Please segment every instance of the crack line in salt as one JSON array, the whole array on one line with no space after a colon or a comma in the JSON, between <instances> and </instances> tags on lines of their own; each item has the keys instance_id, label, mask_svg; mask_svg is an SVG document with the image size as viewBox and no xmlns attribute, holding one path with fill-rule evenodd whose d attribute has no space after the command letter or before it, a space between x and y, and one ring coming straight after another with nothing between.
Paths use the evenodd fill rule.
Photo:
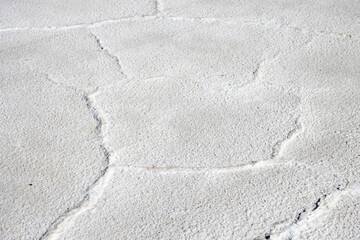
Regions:
<instances>
[{"instance_id":1,"label":"crack line in salt","mask_svg":"<svg viewBox=\"0 0 360 240\"><path fill-rule=\"evenodd\" d=\"M299 119L301 118L299 116L295 121L295 128L290 131L287 135L286 138L276 143L272 150L271 157L272 159L284 157L284 152L287 148L289 144L293 142L301 133L303 130L302 125Z\"/></svg>"},{"instance_id":2,"label":"crack line in salt","mask_svg":"<svg viewBox=\"0 0 360 240\"><path fill-rule=\"evenodd\" d=\"M305 34L310 34L327 35L341 37L348 39L355 40L360 40L360 37L347 33L343 33L327 31L315 31L294 26L282 23L278 23L271 20L267 22L260 20L250 20L228 19L217 18L207 17L193 17L171 16L164 16L163 4L157 0L156 5L156 15L150 15L138 16L123 18L119 18L96 21L91 23L82 23L70 25L51 26L39 27L12 27L0 29L0 34L1 32L24 31L33 30L44 31L48 31L67 30L81 28L96 28L101 26L106 25L117 23L126 22L146 21L160 19L166 19L174 21L203 22L208 23L216 22L220 22L226 24L252 24L259 25L265 27L286 28L295 30L301 32Z\"/></svg>"},{"instance_id":3,"label":"crack line in salt","mask_svg":"<svg viewBox=\"0 0 360 240\"><path fill-rule=\"evenodd\" d=\"M292 239L295 237L300 237L303 232L312 227L317 223L325 221L327 218L336 207L338 202L340 201L343 196L347 196L352 197L356 195L360 195L360 183L354 183L354 184L347 186L343 189L337 188L337 190L331 193L324 195L318 199L314 205L310 212L305 209L300 213L299 213L295 221L286 227L285 227L283 231L276 233L268 234L266 239L277 240L283 240Z\"/></svg>"},{"instance_id":4,"label":"crack line in salt","mask_svg":"<svg viewBox=\"0 0 360 240\"><path fill-rule=\"evenodd\" d=\"M94 208L101 197L102 197L103 193L112 177L114 172L113 170L114 166L114 152L107 143L106 136L107 127L106 122L101 111L95 107L95 96L98 92L96 89L93 93L84 94L83 98L85 101L87 107L96 121L97 122L96 131L97 135L101 140L100 147L103 153L106 164L105 168L93 183L88 187L87 192L83 199L77 204L55 220L46 231L39 239L58 239L63 234L71 227L72 227L77 217L86 212Z\"/></svg>"},{"instance_id":5,"label":"crack line in salt","mask_svg":"<svg viewBox=\"0 0 360 240\"><path fill-rule=\"evenodd\" d=\"M296 165L299 166L303 166L309 168L308 165L300 162L292 161L258 161L260 162L251 163L237 166L221 167L156 167L128 166L116 166L117 169L132 171L149 171L163 173L189 173L193 174L198 173L229 173L247 171L274 167L287 165L292 166Z\"/></svg>"}]
</instances>

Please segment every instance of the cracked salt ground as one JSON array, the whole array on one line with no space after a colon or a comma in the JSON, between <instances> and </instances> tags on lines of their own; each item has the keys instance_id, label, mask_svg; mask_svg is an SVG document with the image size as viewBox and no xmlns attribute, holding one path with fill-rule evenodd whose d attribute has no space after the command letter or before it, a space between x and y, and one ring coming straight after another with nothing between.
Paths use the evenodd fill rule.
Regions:
<instances>
[{"instance_id":1,"label":"cracked salt ground","mask_svg":"<svg viewBox=\"0 0 360 240\"><path fill-rule=\"evenodd\" d=\"M15 1L0 3L1 135L0 239L281 239L360 239L359 141L360 137L360 72L358 67L360 56L358 1L266 1L198 1L194 0L120 1L93 1L85 5L75 1Z\"/></svg>"}]
</instances>

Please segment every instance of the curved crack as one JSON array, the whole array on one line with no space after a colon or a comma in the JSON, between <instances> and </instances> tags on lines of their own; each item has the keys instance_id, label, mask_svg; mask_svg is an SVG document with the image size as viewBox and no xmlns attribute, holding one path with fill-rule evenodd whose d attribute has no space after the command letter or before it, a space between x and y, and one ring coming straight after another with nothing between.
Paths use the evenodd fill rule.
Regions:
<instances>
[{"instance_id":1,"label":"curved crack","mask_svg":"<svg viewBox=\"0 0 360 240\"><path fill-rule=\"evenodd\" d=\"M302 125L299 119L301 118L299 117L295 119L295 128L290 131L287 135L285 139L282 140L277 142L274 146L272 150L271 157L271 159L279 158L283 157L285 149L287 148L289 144L295 140L300 134L302 131Z\"/></svg>"},{"instance_id":2,"label":"curved crack","mask_svg":"<svg viewBox=\"0 0 360 240\"><path fill-rule=\"evenodd\" d=\"M111 178L113 174L113 164L114 160L113 156L113 152L106 142L105 133L107 129L105 120L100 110L95 107L94 101L94 96L98 92L96 90L90 93L84 94L83 98L85 102L87 107L96 121L97 123L95 130L97 134L101 141L100 146L104 156L104 160L106 164L106 167L90 186L86 190L86 194L80 202L71 208L69 209L55 220L40 238L41 239L57 239L71 227L74 223L77 217L86 212L94 208L101 197Z\"/></svg>"},{"instance_id":3,"label":"curved crack","mask_svg":"<svg viewBox=\"0 0 360 240\"><path fill-rule=\"evenodd\" d=\"M343 33L327 31L326 30L320 31L316 31L302 28L294 26L287 24L277 22L271 19L265 22L264 20L246 20L232 19L209 17L194 17L172 16L164 16L164 8L162 2L156 1L156 11L155 15L149 15L129 17L121 18L109 19L97 21L90 23L82 23L70 25L55 26L35 27L12 27L0 29L0 32L26 31L30 30L47 31L69 30L73 29L82 28L96 28L101 26L106 25L123 22L150 21L157 20L160 16L162 19L166 19L174 21L206 22L207 23L220 22L226 24L254 24L267 27L284 28L292 29L306 34L310 34L327 35L340 37L345 38L351 40L360 40L360 36L354 35L347 33Z\"/></svg>"},{"instance_id":4,"label":"curved crack","mask_svg":"<svg viewBox=\"0 0 360 240\"><path fill-rule=\"evenodd\" d=\"M282 166L287 165L291 166L295 165L309 167L308 165L300 162L290 161L279 162L267 161L258 161L260 162L251 163L238 166L220 167L162 167L152 167L130 166L117 166L118 169L134 171L151 171L161 173L189 173L193 174L202 173L229 173L247 171L273 167L278 166Z\"/></svg>"},{"instance_id":5,"label":"curved crack","mask_svg":"<svg viewBox=\"0 0 360 240\"><path fill-rule=\"evenodd\" d=\"M122 65L119 58L115 55L111 53L110 52L107 48L102 45L101 41L94 33L90 33L93 38L94 38L96 42L98 47L111 59L115 62L119 69L120 73L127 77L128 77L127 74L124 73Z\"/></svg>"},{"instance_id":6,"label":"curved crack","mask_svg":"<svg viewBox=\"0 0 360 240\"><path fill-rule=\"evenodd\" d=\"M337 187L335 191L325 194L318 198L315 203L313 203L311 207L305 208L299 213L296 216L295 220L291 223L284 227L282 227L282 230L278 232L273 232L276 226L276 224L272 230L263 237L256 238L256 240L268 239L273 240L289 240L296 239L301 236L302 232L311 227L322 219L326 219L336 207L337 204L342 197L346 195L352 196L353 195L360 195L360 185L357 183L350 185L347 182L344 188Z\"/></svg>"}]
</instances>

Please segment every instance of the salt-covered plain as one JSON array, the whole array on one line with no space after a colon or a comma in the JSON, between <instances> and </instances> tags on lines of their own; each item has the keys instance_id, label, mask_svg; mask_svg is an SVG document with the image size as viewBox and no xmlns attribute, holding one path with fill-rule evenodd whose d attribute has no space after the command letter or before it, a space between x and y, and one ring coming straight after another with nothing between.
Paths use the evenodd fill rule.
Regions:
<instances>
[{"instance_id":1,"label":"salt-covered plain","mask_svg":"<svg viewBox=\"0 0 360 240\"><path fill-rule=\"evenodd\" d=\"M360 0L271 0L267 1L205 0L96 0L90 1L14 0L0 2L0 132L0 239L145 239L328 240L356 240L360 238Z\"/></svg>"}]
</instances>

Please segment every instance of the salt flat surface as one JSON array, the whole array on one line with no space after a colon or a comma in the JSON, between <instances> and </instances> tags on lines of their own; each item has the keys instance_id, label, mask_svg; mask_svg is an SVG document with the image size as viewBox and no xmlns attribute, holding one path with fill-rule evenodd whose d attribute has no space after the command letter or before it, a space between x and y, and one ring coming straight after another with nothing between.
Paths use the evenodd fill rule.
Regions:
<instances>
[{"instance_id":1,"label":"salt flat surface","mask_svg":"<svg viewBox=\"0 0 360 240\"><path fill-rule=\"evenodd\" d=\"M154 0L144 1L33 1L16 0L0 2L0 112L1 116L0 207L0 239L192 239L297 240L360 239L360 1L271 0L267 1Z\"/></svg>"}]
</instances>

